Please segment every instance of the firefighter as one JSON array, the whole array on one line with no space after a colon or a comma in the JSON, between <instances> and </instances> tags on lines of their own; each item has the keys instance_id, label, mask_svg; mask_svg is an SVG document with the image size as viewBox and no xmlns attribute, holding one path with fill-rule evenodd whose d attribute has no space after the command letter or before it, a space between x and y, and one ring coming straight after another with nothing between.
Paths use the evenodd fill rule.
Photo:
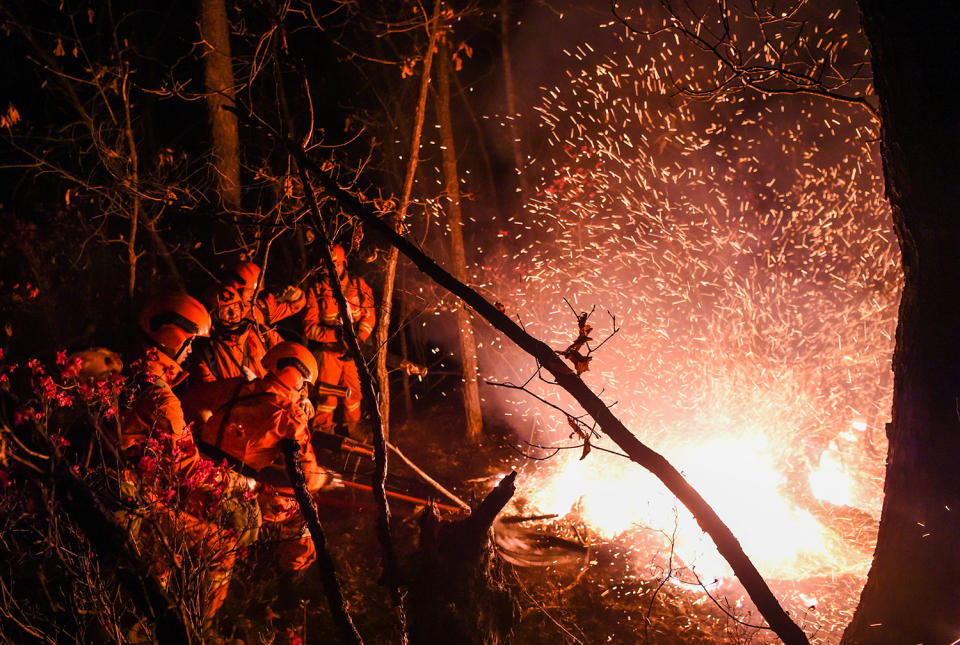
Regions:
<instances>
[{"instance_id":1,"label":"firefighter","mask_svg":"<svg viewBox=\"0 0 960 645\"><path fill-rule=\"evenodd\" d=\"M251 262L240 262L226 275L220 285L213 308L213 328L209 339L199 343L190 367L191 383L216 381L242 376L249 380L265 376L266 372L262 365L262 358L270 347L282 342L283 338L272 328L273 324L302 310L306 302L304 291L290 285L278 295L267 293L255 298L261 274L260 267Z\"/></svg>"},{"instance_id":2,"label":"firefighter","mask_svg":"<svg viewBox=\"0 0 960 645\"><path fill-rule=\"evenodd\" d=\"M350 357L341 335L341 324L338 306L331 286L330 277L326 276L308 291L303 320L305 338L318 344L319 380L324 383L347 387L349 392L343 403L343 419L346 428L338 429L339 433L348 435L354 432L361 416L361 395L360 382L356 364ZM365 342L372 332L376 317L374 299L371 289L362 277L352 278L348 277L345 251L339 244L332 247L333 258L338 280L348 303L350 316L360 343ZM316 415L312 424L315 429L330 433L334 432L334 415L337 405L337 398L330 396L322 396L315 401Z\"/></svg>"},{"instance_id":3,"label":"firefighter","mask_svg":"<svg viewBox=\"0 0 960 645\"><path fill-rule=\"evenodd\" d=\"M193 340L198 336L208 336L212 320L202 304L187 294L175 293L153 298L143 309L138 320L146 345L142 366L143 387L121 420L118 450L126 456L138 457L144 445L151 439L158 439L162 436L169 444L170 451L167 457L171 459L175 472L189 471L196 463L198 456L184 418L180 401L171 389L186 376L181 365L190 353Z\"/></svg>"},{"instance_id":4,"label":"firefighter","mask_svg":"<svg viewBox=\"0 0 960 645\"><path fill-rule=\"evenodd\" d=\"M183 562L183 552L190 552L192 562L202 562L206 568L203 580L204 617L208 623L224 601L235 558L237 533L221 526L205 510L212 494L223 495L222 488L211 494L208 479L214 465L200 459L189 427L185 421L181 403L171 388L185 376L181 365L190 353L193 339L209 334L211 322L209 314L200 302L185 293L156 296L142 310L139 322L146 346L138 376L139 390L130 408L123 414L115 447L120 458L119 468L121 495L140 503L139 511L121 513L142 549L151 555L151 569L165 587L169 582L173 569Z\"/></svg>"},{"instance_id":5,"label":"firefighter","mask_svg":"<svg viewBox=\"0 0 960 645\"><path fill-rule=\"evenodd\" d=\"M300 404L308 385L316 382L318 370L315 358L305 346L291 342L282 342L268 350L262 362L268 374L251 382L242 377L205 384L191 390L185 397L187 416L199 425L198 441L202 450L216 461L224 460L238 472L259 482L258 499L263 522L279 532L279 554L281 565L287 570L298 571L307 568L316 557L312 539L304 524L290 484L283 467L282 439L293 438L301 445L299 456L303 466L308 490L315 493L329 481L327 471L318 465L310 441L306 415Z\"/></svg>"}]
</instances>

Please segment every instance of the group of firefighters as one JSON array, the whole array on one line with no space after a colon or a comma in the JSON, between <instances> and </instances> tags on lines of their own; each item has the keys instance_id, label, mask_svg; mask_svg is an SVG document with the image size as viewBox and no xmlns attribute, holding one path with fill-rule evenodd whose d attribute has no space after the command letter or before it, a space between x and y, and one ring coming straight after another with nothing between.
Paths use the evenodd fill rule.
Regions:
<instances>
[{"instance_id":1,"label":"group of firefighters","mask_svg":"<svg viewBox=\"0 0 960 645\"><path fill-rule=\"evenodd\" d=\"M203 558L207 563L204 585L204 618L208 623L225 600L236 553L266 532L276 541L280 567L288 571L304 570L316 559L315 549L284 470L282 446L286 439L296 440L308 490L314 493L331 482L332 474L318 463L310 440L312 432L350 434L361 419L358 369L341 338L341 319L331 277L325 275L305 291L293 285L276 294L262 291L260 267L243 261L222 277L215 294L205 303L184 293L159 295L148 302L138 318L144 341L140 387L131 407L121 415L119 436L109 438L120 458L118 470L127 492L140 499L140 511L119 511L141 548L150 554L156 576L164 585L183 559L162 546L176 540L192 559ZM362 277L349 277L344 248L333 246L336 279L346 297L351 321L361 343L371 335L376 315L372 291ZM274 327L278 321L302 312L302 344L285 340ZM342 399L342 426L335 427L335 412ZM143 467L161 462L163 468Z\"/></svg>"}]
</instances>

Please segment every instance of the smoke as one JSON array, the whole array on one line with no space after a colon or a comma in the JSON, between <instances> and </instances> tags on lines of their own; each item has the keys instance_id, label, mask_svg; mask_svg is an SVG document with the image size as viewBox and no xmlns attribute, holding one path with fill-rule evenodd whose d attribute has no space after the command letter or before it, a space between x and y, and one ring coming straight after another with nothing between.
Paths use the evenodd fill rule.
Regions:
<instances>
[{"instance_id":1,"label":"smoke","mask_svg":"<svg viewBox=\"0 0 960 645\"><path fill-rule=\"evenodd\" d=\"M537 191L499 234L500 257L488 255L481 279L530 332L560 350L576 337L575 314L596 307L594 345L613 331L613 315L619 330L594 356L585 379L640 438L657 450L681 460L697 445L765 443L764 457L783 478L777 483L801 508L815 498L809 480L828 463L843 470L851 504L875 516L879 513L884 445L882 427L888 417L892 384L889 370L900 285L898 260L876 147L868 141L872 125L864 114L814 98L745 95L707 104L681 100L664 67L683 57L682 46L656 58L648 48L666 46L623 37L618 48L594 46L585 41L567 48L565 82L542 88L533 109L545 147L530 163ZM575 445L563 414L516 390L487 390L514 425L520 444ZM533 363L508 346L498 359L485 362L498 379L519 384L535 372ZM579 410L553 386L534 378L528 389L575 415ZM577 455L556 458L555 472L562 472ZM552 472L549 461L535 463L539 472Z\"/></svg>"}]
</instances>

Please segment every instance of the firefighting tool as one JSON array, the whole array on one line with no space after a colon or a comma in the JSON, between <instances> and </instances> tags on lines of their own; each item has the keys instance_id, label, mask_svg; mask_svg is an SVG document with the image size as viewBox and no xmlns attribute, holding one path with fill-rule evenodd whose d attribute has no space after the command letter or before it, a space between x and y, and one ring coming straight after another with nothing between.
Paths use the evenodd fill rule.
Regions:
<instances>
[{"instance_id":1,"label":"firefighting tool","mask_svg":"<svg viewBox=\"0 0 960 645\"><path fill-rule=\"evenodd\" d=\"M272 467L256 470L245 464L240 460L215 446L202 441L196 441L196 446L204 456L218 463L225 462L230 468L243 477L276 487L278 483ZM389 498L424 506L435 504L438 509L456 513L463 513L464 509L444 504L437 503L425 498L418 497L393 490L388 489L384 492ZM357 490L372 491L372 487L336 475L333 480L337 485ZM290 494L276 489L275 493L282 496L287 496Z\"/></svg>"},{"instance_id":2,"label":"firefighting tool","mask_svg":"<svg viewBox=\"0 0 960 645\"><path fill-rule=\"evenodd\" d=\"M351 391L349 387L318 381L315 387L315 393L317 397L332 396L341 399L349 398Z\"/></svg>"},{"instance_id":3,"label":"firefighting tool","mask_svg":"<svg viewBox=\"0 0 960 645\"><path fill-rule=\"evenodd\" d=\"M315 454L323 454L323 451L344 456L344 461L339 471L344 473L352 471L353 476L357 476L357 467L361 459L365 461L374 459L374 450L372 446L342 435L336 435L323 432L314 432L311 437L311 441ZM387 441L385 446L393 453L422 481L456 503L461 510L469 511L470 507L465 502L448 490L419 467L394 445ZM352 486L353 479L345 479L341 482L346 486L358 487L363 485ZM350 457L354 457L358 460L351 469Z\"/></svg>"}]
</instances>

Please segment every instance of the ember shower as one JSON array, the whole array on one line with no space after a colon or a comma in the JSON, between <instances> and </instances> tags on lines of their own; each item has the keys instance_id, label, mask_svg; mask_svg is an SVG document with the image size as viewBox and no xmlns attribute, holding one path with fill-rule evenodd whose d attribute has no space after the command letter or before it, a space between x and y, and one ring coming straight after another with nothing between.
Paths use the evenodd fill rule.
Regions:
<instances>
[{"instance_id":1,"label":"ember shower","mask_svg":"<svg viewBox=\"0 0 960 645\"><path fill-rule=\"evenodd\" d=\"M503 236L511 247L500 266L489 267L497 295L531 332L560 350L576 337L576 321L564 297L580 312L598 306L592 318L596 342L610 333L613 313L621 330L596 353L585 379L642 440L671 459L718 510L765 576L789 581L836 572L864 577L872 549L870 534L882 500L882 469L892 384L890 365L900 285L899 259L884 193L874 124L853 108L813 98L747 95L709 103L685 101L663 63L683 57L672 37L653 44L623 38L613 52L585 42L569 51L566 83L544 88L536 110L550 143L529 167L539 178L537 191ZM576 512L602 535L613 536L637 522L671 534L675 501L639 467L621 458L594 451L581 463L576 449L528 466L527 501L544 512ZM572 444L564 417L521 392L497 390L521 441L554 445ZM677 538L679 555L708 575L726 575L694 523L681 521ZM531 390L576 412L554 387L534 380ZM499 380L523 381L535 368L498 376ZM661 47L662 55L649 56L651 46Z\"/></svg>"}]
</instances>

